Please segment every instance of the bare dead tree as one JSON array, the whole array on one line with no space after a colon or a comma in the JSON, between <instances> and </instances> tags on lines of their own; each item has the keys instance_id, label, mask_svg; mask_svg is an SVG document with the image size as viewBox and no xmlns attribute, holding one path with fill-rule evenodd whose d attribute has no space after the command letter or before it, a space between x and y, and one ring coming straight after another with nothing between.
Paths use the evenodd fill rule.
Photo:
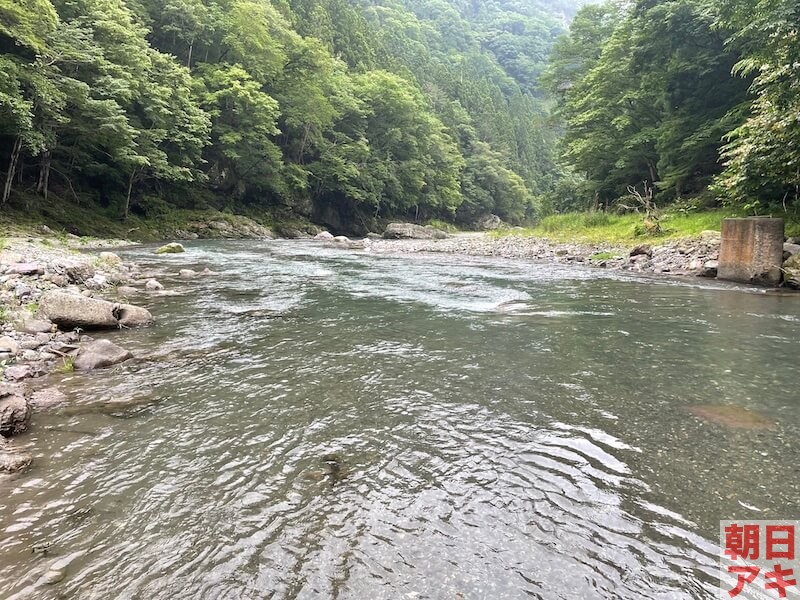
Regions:
<instances>
[{"instance_id":1,"label":"bare dead tree","mask_svg":"<svg viewBox=\"0 0 800 600\"><path fill-rule=\"evenodd\" d=\"M643 181L643 192L639 191L636 186L627 186L628 193L634 202L634 206L629 206L622 204L620 206L628 210L632 210L636 212L644 211L644 226L648 234L653 235L657 235L663 232L660 222L660 213L654 200L654 189L647 180Z\"/></svg>"}]
</instances>

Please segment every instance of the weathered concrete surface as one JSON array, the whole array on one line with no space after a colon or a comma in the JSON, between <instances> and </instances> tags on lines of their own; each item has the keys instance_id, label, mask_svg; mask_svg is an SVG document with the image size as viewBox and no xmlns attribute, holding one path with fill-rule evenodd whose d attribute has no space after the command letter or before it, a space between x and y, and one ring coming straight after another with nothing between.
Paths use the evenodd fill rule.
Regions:
<instances>
[{"instance_id":1,"label":"weathered concrete surface","mask_svg":"<svg viewBox=\"0 0 800 600\"><path fill-rule=\"evenodd\" d=\"M782 277L781 267L783 262L784 224L783 219L763 218L723 219L718 272L718 279L766 285L779 285Z\"/></svg>"}]
</instances>

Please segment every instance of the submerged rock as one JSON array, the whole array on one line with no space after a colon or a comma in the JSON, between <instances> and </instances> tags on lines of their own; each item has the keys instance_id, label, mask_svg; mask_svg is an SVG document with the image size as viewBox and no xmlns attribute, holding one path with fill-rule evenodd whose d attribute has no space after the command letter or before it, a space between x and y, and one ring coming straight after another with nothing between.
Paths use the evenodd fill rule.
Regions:
<instances>
[{"instance_id":1,"label":"submerged rock","mask_svg":"<svg viewBox=\"0 0 800 600\"><path fill-rule=\"evenodd\" d=\"M112 366L133 358L133 354L108 340L96 340L81 348L74 363L75 370L90 370Z\"/></svg>"},{"instance_id":2,"label":"submerged rock","mask_svg":"<svg viewBox=\"0 0 800 600\"><path fill-rule=\"evenodd\" d=\"M0 438L0 473L14 473L25 469L31 465L33 458L31 454L12 448L9 443Z\"/></svg>"},{"instance_id":3,"label":"submerged rock","mask_svg":"<svg viewBox=\"0 0 800 600\"><path fill-rule=\"evenodd\" d=\"M0 384L0 435L7 437L21 433L27 429L30 421L31 409L24 396L20 387L10 384Z\"/></svg>"},{"instance_id":4,"label":"submerged rock","mask_svg":"<svg viewBox=\"0 0 800 600\"><path fill-rule=\"evenodd\" d=\"M151 291L160 291L164 289L164 287L161 283L154 279L151 279L146 282L145 286L146 290Z\"/></svg>"},{"instance_id":5,"label":"submerged rock","mask_svg":"<svg viewBox=\"0 0 800 600\"><path fill-rule=\"evenodd\" d=\"M158 248L155 252L157 254L164 254L181 253L185 252L185 247L181 244L176 242L172 242L162 246Z\"/></svg>"},{"instance_id":6,"label":"submerged rock","mask_svg":"<svg viewBox=\"0 0 800 600\"><path fill-rule=\"evenodd\" d=\"M199 275L198 272L191 269L181 269L179 272L179 276L182 278L190 279L195 278Z\"/></svg>"},{"instance_id":7,"label":"submerged rock","mask_svg":"<svg viewBox=\"0 0 800 600\"><path fill-rule=\"evenodd\" d=\"M130 328L146 326L154 322L152 314L147 310L138 306L127 304L119 304L114 308L114 313L118 321L119 326Z\"/></svg>"},{"instance_id":8,"label":"submerged rock","mask_svg":"<svg viewBox=\"0 0 800 600\"><path fill-rule=\"evenodd\" d=\"M691 414L704 420L729 427L758 430L763 429L769 429L775 427L775 423L759 413L749 409L742 407L727 405L704 405L702 406L693 406L688 409Z\"/></svg>"}]
</instances>

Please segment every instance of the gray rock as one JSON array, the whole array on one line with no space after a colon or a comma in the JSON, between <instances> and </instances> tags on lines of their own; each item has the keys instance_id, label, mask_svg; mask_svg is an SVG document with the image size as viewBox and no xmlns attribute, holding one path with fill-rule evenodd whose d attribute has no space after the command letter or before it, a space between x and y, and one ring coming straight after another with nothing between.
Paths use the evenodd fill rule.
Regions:
<instances>
[{"instance_id":1,"label":"gray rock","mask_svg":"<svg viewBox=\"0 0 800 600\"><path fill-rule=\"evenodd\" d=\"M108 278L103 274L97 273L94 275L85 282L86 287L93 290L99 290L104 288L108 286Z\"/></svg>"},{"instance_id":2,"label":"gray rock","mask_svg":"<svg viewBox=\"0 0 800 600\"><path fill-rule=\"evenodd\" d=\"M65 275L55 274L50 273L46 275L46 279L58 287L66 287L69 283L68 279Z\"/></svg>"},{"instance_id":3,"label":"gray rock","mask_svg":"<svg viewBox=\"0 0 800 600\"><path fill-rule=\"evenodd\" d=\"M34 293L34 289L26 285L20 283L15 286L14 295L18 300L23 301L29 300L33 297Z\"/></svg>"},{"instance_id":4,"label":"gray rock","mask_svg":"<svg viewBox=\"0 0 800 600\"><path fill-rule=\"evenodd\" d=\"M137 294L139 292L137 289L130 286L121 286L116 289L117 295L125 297Z\"/></svg>"},{"instance_id":5,"label":"gray rock","mask_svg":"<svg viewBox=\"0 0 800 600\"><path fill-rule=\"evenodd\" d=\"M120 304L115 307L114 313L118 320L119 325L125 327L129 328L145 326L153 323L154 320L152 314L144 308L128 304Z\"/></svg>"},{"instance_id":6,"label":"gray rock","mask_svg":"<svg viewBox=\"0 0 800 600\"><path fill-rule=\"evenodd\" d=\"M32 334L41 333L50 333L53 329L53 323L47 320L39 319L27 319L22 326L22 331Z\"/></svg>"},{"instance_id":7,"label":"gray rock","mask_svg":"<svg viewBox=\"0 0 800 600\"><path fill-rule=\"evenodd\" d=\"M146 290L151 291L159 291L164 289L164 287L161 283L154 279L151 279L146 282L145 286Z\"/></svg>"},{"instance_id":8,"label":"gray rock","mask_svg":"<svg viewBox=\"0 0 800 600\"><path fill-rule=\"evenodd\" d=\"M784 280L787 286L797 289L800 289L800 252L790 257L783 265Z\"/></svg>"},{"instance_id":9,"label":"gray rock","mask_svg":"<svg viewBox=\"0 0 800 600\"><path fill-rule=\"evenodd\" d=\"M58 263L54 266L58 269L65 275L70 283L82 284L92 278L96 272L94 268L90 263L74 260L65 260Z\"/></svg>"},{"instance_id":10,"label":"gray rock","mask_svg":"<svg viewBox=\"0 0 800 600\"><path fill-rule=\"evenodd\" d=\"M2 336L4 337L0 337L0 353L7 353L12 355L16 355L19 350L19 346L17 341L12 338L7 336Z\"/></svg>"},{"instance_id":11,"label":"gray rock","mask_svg":"<svg viewBox=\"0 0 800 600\"><path fill-rule=\"evenodd\" d=\"M5 378L11 381L20 381L34 376L34 371L29 365L25 364L21 365L14 365L7 367L4 373Z\"/></svg>"},{"instance_id":12,"label":"gray rock","mask_svg":"<svg viewBox=\"0 0 800 600\"><path fill-rule=\"evenodd\" d=\"M7 437L18 434L26 430L30 422L31 410L21 390L18 386L11 384L4 384L0 383L0 435Z\"/></svg>"},{"instance_id":13,"label":"gray rock","mask_svg":"<svg viewBox=\"0 0 800 600\"><path fill-rule=\"evenodd\" d=\"M653 251L651 244L642 244L632 249L629 255L631 257L641 256L652 257Z\"/></svg>"},{"instance_id":14,"label":"gray rock","mask_svg":"<svg viewBox=\"0 0 800 600\"><path fill-rule=\"evenodd\" d=\"M59 291L51 291L44 295L40 304L40 311L52 321L61 327L68 329L78 328L85 329L109 329L121 326L128 327L135 327L149 324L153 322L153 317L146 309L128 304L114 304L105 300L91 298Z\"/></svg>"},{"instance_id":15,"label":"gray rock","mask_svg":"<svg viewBox=\"0 0 800 600\"><path fill-rule=\"evenodd\" d=\"M104 300L90 298L61 291L52 291L45 294L40 301L40 312L60 327L71 329L78 327L84 329L93 329L114 328L118 327L118 321L114 314L114 305Z\"/></svg>"},{"instance_id":16,"label":"gray rock","mask_svg":"<svg viewBox=\"0 0 800 600\"><path fill-rule=\"evenodd\" d=\"M116 345L108 340L102 340L93 341L81 348L74 363L75 370L90 370L107 367L129 360L133 355L128 351Z\"/></svg>"},{"instance_id":17,"label":"gray rock","mask_svg":"<svg viewBox=\"0 0 800 600\"><path fill-rule=\"evenodd\" d=\"M378 240L383 238L384 237L379 234L374 232L369 232L366 234L366 238L372 240Z\"/></svg>"},{"instance_id":18,"label":"gray rock","mask_svg":"<svg viewBox=\"0 0 800 600\"><path fill-rule=\"evenodd\" d=\"M112 252L104 251L99 254L99 258L104 262L111 265L117 266L122 263L122 259L116 254Z\"/></svg>"},{"instance_id":19,"label":"gray rock","mask_svg":"<svg viewBox=\"0 0 800 600\"><path fill-rule=\"evenodd\" d=\"M706 278L716 278L718 273L719 262L716 260L709 260L704 263L703 266L698 273L698 276Z\"/></svg>"},{"instance_id":20,"label":"gray rock","mask_svg":"<svg viewBox=\"0 0 800 600\"><path fill-rule=\"evenodd\" d=\"M483 230L495 230L500 228L503 224L503 223L499 216L492 214L486 214L481 216L475 221L475 225L476 229Z\"/></svg>"},{"instance_id":21,"label":"gray rock","mask_svg":"<svg viewBox=\"0 0 800 600\"><path fill-rule=\"evenodd\" d=\"M195 278L198 276L198 272L195 271L191 269L182 269L178 272L180 277L188 279Z\"/></svg>"},{"instance_id":22,"label":"gray rock","mask_svg":"<svg viewBox=\"0 0 800 600\"><path fill-rule=\"evenodd\" d=\"M788 254L790 256L800 253L800 244L789 243L785 243L783 247L784 255Z\"/></svg>"},{"instance_id":23,"label":"gray rock","mask_svg":"<svg viewBox=\"0 0 800 600\"><path fill-rule=\"evenodd\" d=\"M387 239L444 239L449 237L446 233L429 226L423 226L407 223L390 223L387 227L383 237Z\"/></svg>"},{"instance_id":24,"label":"gray rock","mask_svg":"<svg viewBox=\"0 0 800 600\"><path fill-rule=\"evenodd\" d=\"M16 263L8 266L7 270L6 272L10 274L31 275L44 275L44 267L37 263Z\"/></svg>"},{"instance_id":25,"label":"gray rock","mask_svg":"<svg viewBox=\"0 0 800 600\"><path fill-rule=\"evenodd\" d=\"M335 238L334 237L330 232L326 231L323 231L315 235L314 239L317 240L327 241L331 241Z\"/></svg>"},{"instance_id":26,"label":"gray rock","mask_svg":"<svg viewBox=\"0 0 800 600\"><path fill-rule=\"evenodd\" d=\"M176 242L172 242L162 246L158 248L155 252L157 254L166 254L181 253L185 252L185 247L181 244Z\"/></svg>"},{"instance_id":27,"label":"gray rock","mask_svg":"<svg viewBox=\"0 0 800 600\"><path fill-rule=\"evenodd\" d=\"M349 244L351 240L346 236L336 236L332 238L332 242L338 243Z\"/></svg>"}]
</instances>

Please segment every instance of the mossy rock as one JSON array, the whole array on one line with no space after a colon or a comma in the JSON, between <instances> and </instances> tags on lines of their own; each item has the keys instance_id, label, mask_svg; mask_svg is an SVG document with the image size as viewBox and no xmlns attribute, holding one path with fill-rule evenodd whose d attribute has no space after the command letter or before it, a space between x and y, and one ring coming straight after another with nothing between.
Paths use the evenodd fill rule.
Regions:
<instances>
[{"instance_id":1,"label":"mossy rock","mask_svg":"<svg viewBox=\"0 0 800 600\"><path fill-rule=\"evenodd\" d=\"M160 247L154 252L157 254L168 254L181 253L185 252L185 248L181 243L173 242Z\"/></svg>"}]
</instances>

